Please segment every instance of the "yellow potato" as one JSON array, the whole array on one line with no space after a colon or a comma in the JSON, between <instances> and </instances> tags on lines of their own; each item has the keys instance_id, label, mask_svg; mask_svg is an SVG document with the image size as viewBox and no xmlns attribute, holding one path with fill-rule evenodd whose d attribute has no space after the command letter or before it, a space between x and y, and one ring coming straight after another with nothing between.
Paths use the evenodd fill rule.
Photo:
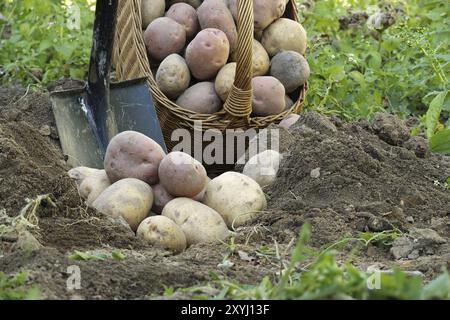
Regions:
<instances>
[{"instance_id":1,"label":"yellow potato","mask_svg":"<svg viewBox=\"0 0 450 320\"><path fill-rule=\"evenodd\" d=\"M74 180L77 185L78 188L84 180L85 179L90 175L99 171L101 170L93 168L92 168L81 166L72 169L68 171L68 176L72 179Z\"/></svg>"},{"instance_id":2,"label":"yellow potato","mask_svg":"<svg viewBox=\"0 0 450 320\"><path fill-rule=\"evenodd\" d=\"M237 64L234 62L225 65L219 72L215 80L215 90L217 94L223 102L225 102L232 88L235 79L236 67Z\"/></svg>"},{"instance_id":3,"label":"yellow potato","mask_svg":"<svg viewBox=\"0 0 450 320\"><path fill-rule=\"evenodd\" d=\"M251 178L255 181L262 187L270 185L275 181L279 168L280 162L282 158L281 154L279 152L272 150L266 150L250 158L244 167L243 174Z\"/></svg>"},{"instance_id":4,"label":"yellow potato","mask_svg":"<svg viewBox=\"0 0 450 320\"><path fill-rule=\"evenodd\" d=\"M188 198L176 198L168 203L163 210L162 215L171 219L178 225L185 234L188 246L199 243L209 243L223 240L229 236L229 231L223 219L219 213L201 203Z\"/></svg>"},{"instance_id":5,"label":"yellow potato","mask_svg":"<svg viewBox=\"0 0 450 320\"><path fill-rule=\"evenodd\" d=\"M159 17L161 17L164 15L165 7L165 0L141 0L141 4L142 24L142 28L146 29L148 25L154 20Z\"/></svg>"},{"instance_id":6,"label":"yellow potato","mask_svg":"<svg viewBox=\"0 0 450 320\"><path fill-rule=\"evenodd\" d=\"M188 67L184 58L177 54L171 54L163 60L158 69L156 76L156 80L157 84L160 89L167 97L171 99L175 99L185 91L189 86L191 79L190 72Z\"/></svg>"},{"instance_id":7,"label":"yellow potato","mask_svg":"<svg viewBox=\"0 0 450 320\"><path fill-rule=\"evenodd\" d=\"M186 249L186 238L183 232L175 222L164 216L153 216L147 218L142 221L137 230L137 236L155 246L170 250L176 252L180 252Z\"/></svg>"},{"instance_id":8,"label":"yellow potato","mask_svg":"<svg viewBox=\"0 0 450 320\"><path fill-rule=\"evenodd\" d=\"M227 172L210 181L207 187L203 203L216 211L222 216L229 228L235 228L244 224L255 218L261 211L265 209L267 204L265 196L260 186L252 179L242 174L235 172Z\"/></svg>"},{"instance_id":9,"label":"yellow potato","mask_svg":"<svg viewBox=\"0 0 450 320\"><path fill-rule=\"evenodd\" d=\"M262 45L258 40L254 39L253 42L253 48L252 65L253 77L266 75L268 73L270 66L270 59L268 54ZM231 56L230 61L235 62L237 61L237 53L235 50Z\"/></svg>"},{"instance_id":10,"label":"yellow potato","mask_svg":"<svg viewBox=\"0 0 450 320\"><path fill-rule=\"evenodd\" d=\"M86 204L91 207L93 203L100 195L103 191L111 185L111 184L105 170L99 170L86 177L80 185L79 192L81 197L86 200Z\"/></svg>"},{"instance_id":11,"label":"yellow potato","mask_svg":"<svg viewBox=\"0 0 450 320\"><path fill-rule=\"evenodd\" d=\"M114 217L114 218L122 216L130 226L133 231L136 231L139 225L149 214L153 203L153 195L151 187L146 183L140 180L133 178L126 178L116 182L102 192L98 198L93 203L93 207L100 212Z\"/></svg>"},{"instance_id":12,"label":"yellow potato","mask_svg":"<svg viewBox=\"0 0 450 320\"><path fill-rule=\"evenodd\" d=\"M263 46L271 57L272 57L282 51L288 51L288 50L297 52L302 55L305 54L307 46L307 35L305 30L301 24L293 20L285 18L281 18L277 20L264 30L261 42Z\"/></svg>"}]
</instances>

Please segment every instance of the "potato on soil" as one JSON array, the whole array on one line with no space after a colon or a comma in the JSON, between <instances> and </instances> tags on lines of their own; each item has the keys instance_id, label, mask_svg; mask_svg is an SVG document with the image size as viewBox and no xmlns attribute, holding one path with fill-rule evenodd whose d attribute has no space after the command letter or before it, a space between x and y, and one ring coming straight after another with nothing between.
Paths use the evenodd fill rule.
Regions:
<instances>
[{"instance_id":1,"label":"potato on soil","mask_svg":"<svg viewBox=\"0 0 450 320\"><path fill-rule=\"evenodd\" d=\"M85 179L90 175L97 172L102 171L99 169L91 168L83 166L79 166L81 167L76 167L69 170L68 172L68 176L72 179L74 180L77 185L78 188L84 180Z\"/></svg>"},{"instance_id":2,"label":"potato on soil","mask_svg":"<svg viewBox=\"0 0 450 320\"><path fill-rule=\"evenodd\" d=\"M172 54L165 58L161 63L156 74L156 81L159 88L167 97L171 99L175 99L185 91L189 86L191 80L190 73L184 58L177 54Z\"/></svg>"},{"instance_id":3,"label":"potato on soil","mask_svg":"<svg viewBox=\"0 0 450 320\"><path fill-rule=\"evenodd\" d=\"M125 131L120 133L111 139L106 151L104 162L104 167L108 176L109 180L113 183L121 179L128 178L137 178L151 185L158 183L158 168L161 161L164 157L165 153L161 147L153 140L143 134L133 131Z\"/></svg>"},{"instance_id":4,"label":"potato on soil","mask_svg":"<svg viewBox=\"0 0 450 320\"><path fill-rule=\"evenodd\" d=\"M264 30L261 42L263 46L271 57L272 57L282 51L295 51L302 55L305 55L307 44L307 36L305 30L301 24L293 20L285 18L280 18Z\"/></svg>"},{"instance_id":5,"label":"potato on soil","mask_svg":"<svg viewBox=\"0 0 450 320\"><path fill-rule=\"evenodd\" d=\"M218 72L227 62L229 55L229 42L224 32L220 30L212 28L201 30L187 47L185 56L187 64L193 76L199 80L206 80L214 78Z\"/></svg>"},{"instance_id":6,"label":"potato on soil","mask_svg":"<svg viewBox=\"0 0 450 320\"><path fill-rule=\"evenodd\" d=\"M111 184L105 170L98 170L85 178L81 184L80 183L79 192L81 197L86 200L86 204L91 207L93 203L103 191L111 185Z\"/></svg>"},{"instance_id":7,"label":"potato on soil","mask_svg":"<svg viewBox=\"0 0 450 320\"><path fill-rule=\"evenodd\" d=\"M186 32L183 26L171 19L166 17L162 17L154 20L147 28L144 33L144 40L150 59L157 61L161 61L171 54L180 52L184 48L186 40Z\"/></svg>"},{"instance_id":8,"label":"potato on soil","mask_svg":"<svg viewBox=\"0 0 450 320\"><path fill-rule=\"evenodd\" d=\"M122 216L130 226L133 231L136 231L139 225L147 216L150 212L153 202L153 195L151 187L146 183L140 180L132 178L126 178L116 182L104 190L100 195L93 203L93 207L100 212L111 216L115 218Z\"/></svg>"},{"instance_id":9,"label":"potato on soil","mask_svg":"<svg viewBox=\"0 0 450 320\"><path fill-rule=\"evenodd\" d=\"M161 214L162 211L165 205L169 202L175 198L175 197L170 194L160 183L157 184L152 186L152 189L154 197L152 212L156 213L157 214Z\"/></svg>"},{"instance_id":10,"label":"potato on soil","mask_svg":"<svg viewBox=\"0 0 450 320\"><path fill-rule=\"evenodd\" d=\"M231 90L234 83L237 63L233 62L234 63L229 63L224 66L219 72L215 80L215 91L222 101L225 102Z\"/></svg>"},{"instance_id":11,"label":"potato on soil","mask_svg":"<svg viewBox=\"0 0 450 320\"><path fill-rule=\"evenodd\" d=\"M279 126L285 129L289 129L291 127L299 120L300 116L297 114L290 114L289 116L282 120L279 124Z\"/></svg>"},{"instance_id":12,"label":"potato on soil","mask_svg":"<svg viewBox=\"0 0 450 320\"><path fill-rule=\"evenodd\" d=\"M202 191L205 186L207 181L206 179L207 175L204 166L198 161L185 153L176 151L168 154L161 162L158 172L161 185L172 195L176 197L188 197L190 198L195 196Z\"/></svg>"},{"instance_id":13,"label":"potato on soil","mask_svg":"<svg viewBox=\"0 0 450 320\"><path fill-rule=\"evenodd\" d=\"M258 215L261 211L265 209L267 204L265 196L259 184L252 179L242 174L235 172L226 172L210 181L207 187L203 203L218 212L224 219L229 228L235 228L244 224L250 221Z\"/></svg>"},{"instance_id":14,"label":"potato on soil","mask_svg":"<svg viewBox=\"0 0 450 320\"><path fill-rule=\"evenodd\" d=\"M215 90L215 86L213 82L200 82L187 89L184 93L180 95L178 99L176 100L176 104L185 109L193 111L197 113L206 114L212 114L218 111L222 108L222 102Z\"/></svg>"},{"instance_id":15,"label":"potato on soil","mask_svg":"<svg viewBox=\"0 0 450 320\"><path fill-rule=\"evenodd\" d=\"M186 34L186 39L192 39L199 30L201 25L199 25L197 12L194 7L186 3L177 3L172 5L166 13L165 16L172 19L177 22L185 28Z\"/></svg>"},{"instance_id":16,"label":"potato on soil","mask_svg":"<svg viewBox=\"0 0 450 320\"><path fill-rule=\"evenodd\" d=\"M279 80L273 77L267 76L261 77L256 77L252 79L253 96L252 97L252 107L253 113L257 116L262 116L275 115L281 113L285 108L286 101L285 100L285 91L284 87Z\"/></svg>"},{"instance_id":17,"label":"potato on soil","mask_svg":"<svg viewBox=\"0 0 450 320\"><path fill-rule=\"evenodd\" d=\"M142 28L145 29L151 22L160 17L164 16L165 8L165 1L163 0L141 0L141 4L142 24Z\"/></svg>"},{"instance_id":18,"label":"potato on soil","mask_svg":"<svg viewBox=\"0 0 450 320\"><path fill-rule=\"evenodd\" d=\"M200 7L197 9L198 17L199 22L202 29L213 28L219 29L225 33L228 39L230 48L230 52L232 52L236 49L237 43L237 31L235 23L232 15L230 11L226 5L223 0L204 0Z\"/></svg>"},{"instance_id":19,"label":"potato on soil","mask_svg":"<svg viewBox=\"0 0 450 320\"><path fill-rule=\"evenodd\" d=\"M136 233L138 237L147 241L154 246L176 252L181 252L187 248L186 239L185 235L179 226L172 220L164 216L152 216L143 220L139 226Z\"/></svg>"},{"instance_id":20,"label":"potato on soil","mask_svg":"<svg viewBox=\"0 0 450 320\"><path fill-rule=\"evenodd\" d=\"M255 32L260 32L265 29L273 22L277 19L283 16L288 1L284 0L253 0L254 26ZM237 0L228 0L230 10L235 20L237 21Z\"/></svg>"},{"instance_id":21,"label":"potato on soil","mask_svg":"<svg viewBox=\"0 0 450 320\"><path fill-rule=\"evenodd\" d=\"M283 85L285 87L286 93L291 93L298 89L301 86L305 84L308 79L310 75L310 69L307 60L300 54L294 51L282 51L273 57L271 64L270 71L270 75L278 79Z\"/></svg>"},{"instance_id":22,"label":"potato on soil","mask_svg":"<svg viewBox=\"0 0 450 320\"><path fill-rule=\"evenodd\" d=\"M272 150L266 150L250 158L244 167L243 174L251 178L255 181L262 187L270 185L275 181L279 168L280 162L282 158L281 154L279 152Z\"/></svg>"},{"instance_id":23,"label":"potato on soil","mask_svg":"<svg viewBox=\"0 0 450 320\"><path fill-rule=\"evenodd\" d=\"M185 234L188 246L199 243L210 243L226 239L230 233L221 215L214 210L203 204L188 198L176 198L168 203L163 210L162 215L171 219L178 225Z\"/></svg>"}]
</instances>

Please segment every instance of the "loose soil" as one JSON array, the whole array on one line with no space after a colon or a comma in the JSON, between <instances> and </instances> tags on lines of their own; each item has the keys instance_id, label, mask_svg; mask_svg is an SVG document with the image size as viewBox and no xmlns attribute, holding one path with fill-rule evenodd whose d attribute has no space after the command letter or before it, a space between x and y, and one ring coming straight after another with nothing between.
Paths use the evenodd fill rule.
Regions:
<instances>
[{"instance_id":1,"label":"loose soil","mask_svg":"<svg viewBox=\"0 0 450 320\"><path fill-rule=\"evenodd\" d=\"M0 271L10 275L22 270L29 271L29 283L38 284L42 298L57 299L142 299L162 296L165 287L181 288L209 283L215 275L241 283L254 284L266 276L275 278L280 269L280 260L260 248L278 246L282 259L287 259L301 226L308 221L312 228L311 247L320 249L345 237L356 236L361 232L378 232L394 229L405 236L420 233L428 245L399 252L388 247L371 245L359 249L353 261L361 270L373 265L386 269L398 266L406 270L421 271L427 281L440 272L442 267L450 267L450 191L443 186L450 173L450 158L428 153L424 138L409 136L406 124L393 116L379 115L371 122L345 123L313 113L305 113L291 131L281 131L283 159L277 179L273 185L264 189L270 206L252 224L237 230L235 251L225 244L196 245L177 255L154 248L138 240L130 230L119 222L87 208L78 194L75 184L66 175L68 169L61 151L48 93L31 91L18 87L0 87ZM11 219L18 216L27 204L35 208L33 215L36 226L24 230L3 229ZM70 257L76 250L111 254L119 250L126 257L122 260L115 259L80 261ZM79 265L81 272L81 290L67 290L68 266ZM350 242L340 254L343 260L352 246ZM66 81L53 87L65 88ZM40 203L35 200L47 194Z\"/></svg>"}]
</instances>

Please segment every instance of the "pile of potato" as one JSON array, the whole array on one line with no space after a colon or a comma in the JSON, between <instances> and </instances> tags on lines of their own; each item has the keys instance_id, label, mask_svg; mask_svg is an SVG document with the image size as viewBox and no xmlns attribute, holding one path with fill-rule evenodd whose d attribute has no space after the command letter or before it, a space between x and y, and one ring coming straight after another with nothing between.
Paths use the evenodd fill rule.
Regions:
<instances>
[{"instance_id":1,"label":"pile of potato","mask_svg":"<svg viewBox=\"0 0 450 320\"><path fill-rule=\"evenodd\" d=\"M266 207L266 198L259 184L246 175L234 172L228 172L210 180L202 164L186 153L178 152L165 153L157 143L143 134L132 131L125 131L115 136L108 145L104 161L104 170L80 167L69 170L69 176L76 181L80 196L85 199L88 206L115 218L124 219L137 236L156 246L178 252L193 244L220 241L228 237L230 233L229 229L233 229L250 221Z\"/></svg>"},{"instance_id":2,"label":"pile of potato","mask_svg":"<svg viewBox=\"0 0 450 320\"><path fill-rule=\"evenodd\" d=\"M237 0L142 0L142 19L144 31L144 40L146 45L150 63L155 72L157 85L165 95L179 106L197 113L211 114L221 110L232 88L236 71L236 52L238 35L236 26L237 16ZM283 17L288 0L253 0L254 12L253 69L253 96L252 100L253 116L265 116L279 114L294 105L291 98L295 96L297 89L304 85L310 75L310 68L304 56L307 47L306 32L300 23Z\"/></svg>"}]
</instances>

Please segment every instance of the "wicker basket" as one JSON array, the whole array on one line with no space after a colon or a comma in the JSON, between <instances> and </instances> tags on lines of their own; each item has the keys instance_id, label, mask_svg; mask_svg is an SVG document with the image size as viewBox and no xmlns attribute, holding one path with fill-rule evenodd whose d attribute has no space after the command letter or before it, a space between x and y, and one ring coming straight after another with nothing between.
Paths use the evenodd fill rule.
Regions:
<instances>
[{"instance_id":1,"label":"wicker basket","mask_svg":"<svg viewBox=\"0 0 450 320\"><path fill-rule=\"evenodd\" d=\"M194 123L201 122L203 131L210 129L216 129L224 133L226 129L244 129L252 128L259 129L264 128L273 123L277 123L292 113L300 113L308 85L301 87L296 94L296 101L291 109L277 115L261 117L252 117L251 97L252 63L252 44L254 35L253 20L253 2L246 0L238 0L238 20L237 25L238 31L237 66L235 82L231 92L222 110L214 114L200 114L181 108L164 95L157 86L147 55L146 47L144 43L141 16L141 0L119 0L119 9L114 51L114 63L116 70L116 78L120 81L140 77L147 77L149 86L154 100L166 143L170 151L174 146L171 137L173 131L180 128L194 130ZM287 5L285 17L297 20L297 9L294 0L290 0Z\"/></svg>"}]
</instances>

